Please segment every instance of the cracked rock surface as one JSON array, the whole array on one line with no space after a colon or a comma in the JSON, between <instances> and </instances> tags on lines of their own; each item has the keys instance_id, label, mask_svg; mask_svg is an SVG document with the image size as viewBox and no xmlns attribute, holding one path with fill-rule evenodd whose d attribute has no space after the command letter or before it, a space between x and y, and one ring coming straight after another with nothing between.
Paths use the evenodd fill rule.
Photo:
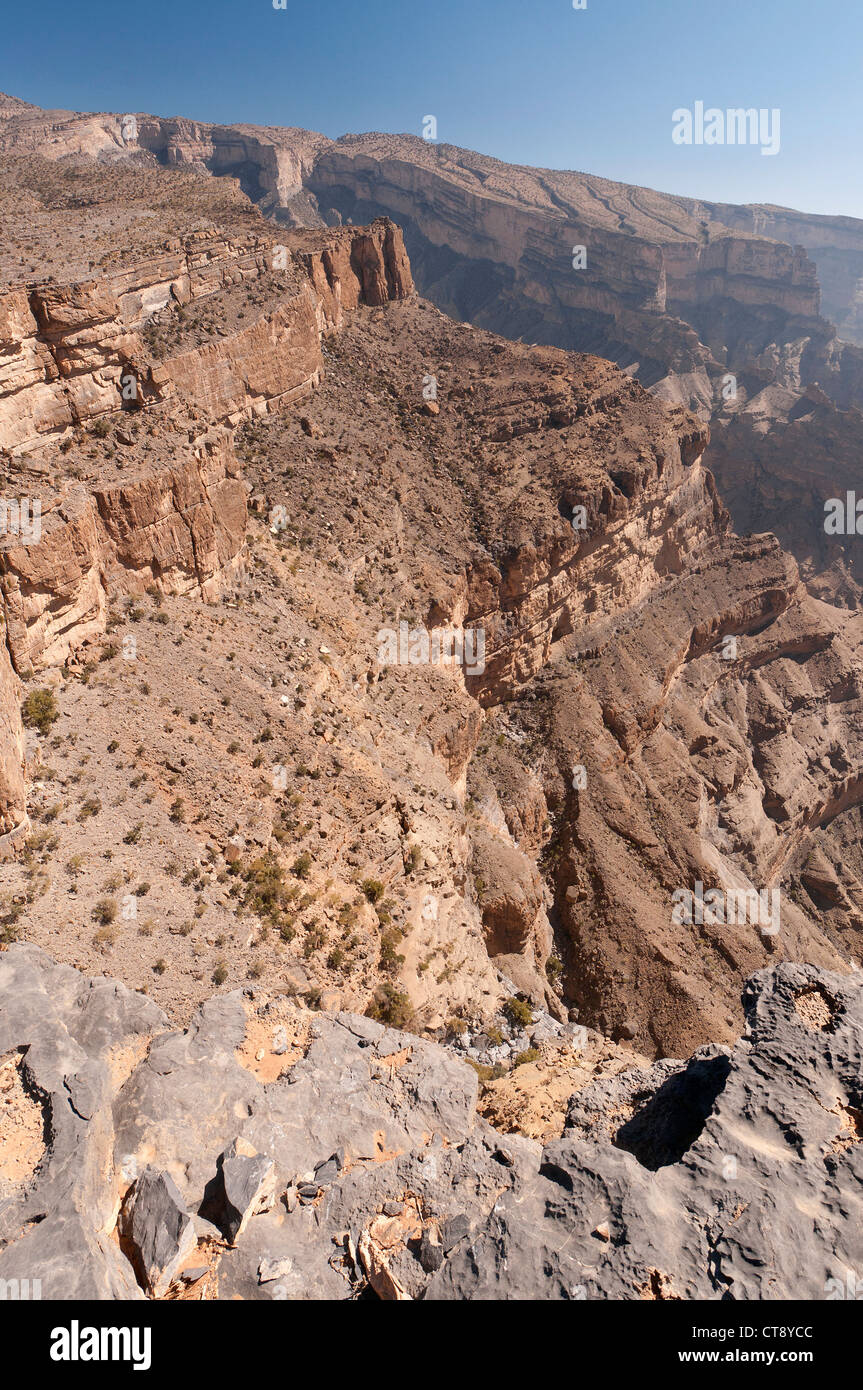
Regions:
<instances>
[{"instance_id":1,"label":"cracked rock surface","mask_svg":"<svg viewBox=\"0 0 863 1390\"><path fill-rule=\"evenodd\" d=\"M834 1279L843 1284L863 1258L863 1127L860 1107L863 1070L863 993L859 976L844 977L786 963L752 977L743 993L748 1031L733 1049L702 1048L686 1063L663 1062L590 1086L573 1098L563 1137L545 1148L537 1174L519 1199L507 1193L467 1248L457 1251L432 1282L427 1298L824 1299Z\"/></svg>"},{"instance_id":2,"label":"cracked rock surface","mask_svg":"<svg viewBox=\"0 0 863 1390\"><path fill-rule=\"evenodd\" d=\"M816 1299L862 1264L863 991L859 980L786 963L752 977L745 990L746 1034L733 1048L701 1047L688 1062L664 1061L599 1078L571 1098L563 1136L545 1147L515 1134L499 1135L476 1112L477 1076L453 1051L357 1015L316 1013L238 992L207 1001L185 1032L170 1032L158 1007L119 984L59 966L33 945L14 945L0 955L0 1055L19 1054L22 1083L44 1114L45 1150L31 1174L0 1201L0 1279L40 1279L44 1298L386 1299L639 1298ZM272 1019L277 1073L249 1061L246 1036L264 1037Z\"/></svg>"}]
</instances>

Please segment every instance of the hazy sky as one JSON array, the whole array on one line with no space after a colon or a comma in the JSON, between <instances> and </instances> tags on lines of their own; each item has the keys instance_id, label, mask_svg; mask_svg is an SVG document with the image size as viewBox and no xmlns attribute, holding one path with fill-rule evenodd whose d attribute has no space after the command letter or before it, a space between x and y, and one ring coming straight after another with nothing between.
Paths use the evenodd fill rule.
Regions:
<instances>
[{"instance_id":1,"label":"hazy sky","mask_svg":"<svg viewBox=\"0 0 863 1390\"><path fill-rule=\"evenodd\" d=\"M284 11L263 0L1 0L0 89L42 105L84 110L143 111L215 121L304 126L332 135L369 130L421 133L423 116L436 115L439 139L519 163L577 170L719 201L780 203L810 211L863 217L863 7L855 0L592 0L581 11L565 0L288 0ZM780 109L780 152L766 157L757 146L674 144L671 113L701 101L707 107Z\"/></svg>"}]
</instances>

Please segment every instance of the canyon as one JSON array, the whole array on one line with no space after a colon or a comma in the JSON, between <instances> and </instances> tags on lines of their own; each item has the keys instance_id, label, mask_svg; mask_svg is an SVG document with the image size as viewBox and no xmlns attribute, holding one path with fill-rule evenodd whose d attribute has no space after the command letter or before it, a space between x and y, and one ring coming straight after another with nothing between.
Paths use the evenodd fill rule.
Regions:
<instances>
[{"instance_id":1,"label":"canyon","mask_svg":"<svg viewBox=\"0 0 863 1390\"><path fill-rule=\"evenodd\" d=\"M25 1278L32 1249L54 1243L82 1297L358 1297L543 1297L531 1280L564 1297L805 1297L855 1262L846 1223L860 1161L863 621L854 538L823 532L824 501L853 487L861 405L859 293L863 240L852 220L698 203L574 174L522 169L406 136L348 136L38 109L5 97L0 100L0 469L3 494L39 524L7 528L0 544L0 1077L13 1121L0 1135L0 1278ZM788 1057L824 1096L807 1095L800 1179L739 1237L728 1214L775 1177L788 1116L803 1104ZM782 929L773 936L751 921L675 920L675 893L699 885L724 893L778 892ZM482 662L380 661L381 635L402 625L436 639L482 633ZM637 1213L654 1200L675 1214L658 1264ZM180 1232L175 1261L156 1269L149 1244L156 1209ZM240 1227L206 1196L227 1180L250 1184ZM802 1296L792 1234L803 1207L810 1258ZM603 1258L591 1220L631 1248L625 1265ZM207 1101L225 1075L248 1124ZM187 1132L172 1131L168 1115L201 1082ZM694 1116L690 1133L667 1128L668 1091ZM739 1186L702 1179L732 1152ZM71 1214L61 1230L39 1216L52 1193ZM573 1237L571 1261L547 1254L562 1234ZM292 1149L279 1138L286 1117L303 1129ZM345 1230L344 1259L332 1269L332 1236ZM466 1171L475 1173L475 1202L463 1210Z\"/></svg>"},{"instance_id":2,"label":"canyon","mask_svg":"<svg viewBox=\"0 0 863 1390\"><path fill-rule=\"evenodd\" d=\"M144 114L46 112L10 97L0 131L0 151L33 151L55 160L84 155L106 165L139 161L235 180L270 219L290 228L390 218L402 227L418 290L446 313L513 338L599 354L616 362L661 398L681 404L714 425L706 458L730 506L737 530L773 529L800 561L806 582L856 599L862 574L856 547L836 544L824 562L823 501L844 491L863 411L863 223L853 218L818 216L767 205L736 206L670 195L581 173L515 166L438 141L386 134L346 135L337 140L295 128L219 125ZM825 429L838 445L820 456L826 495L810 495L809 453ZM791 519L784 498L799 494L802 501ZM736 461L742 461L749 486L737 487Z\"/></svg>"}]
</instances>

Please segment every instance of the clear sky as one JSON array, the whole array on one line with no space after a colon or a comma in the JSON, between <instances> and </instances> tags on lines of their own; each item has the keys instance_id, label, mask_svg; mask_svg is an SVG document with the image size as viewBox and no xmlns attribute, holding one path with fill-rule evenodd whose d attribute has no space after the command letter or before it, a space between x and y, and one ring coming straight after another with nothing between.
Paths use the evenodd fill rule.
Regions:
<instances>
[{"instance_id":1,"label":"clear sky","mask_svg":"<svg viewBox=\"0 0 863 1390\"><path fill-rule=\"evenodd\" d=\"M439 139L518 163L582 170L633 183L720 201L781 203L808 211L863 216L863 6L855 0L589 0L581 11L565 0L288 0L283 11L262 0L0 0L0 89L43 106L189 116L210 121L303 126L332 135L369 130L421 133L423 116L436 115ZM750 107L781 110L779 153L765 157L758 146L674 144L671 113L700 101L708 108Z\"/></svg>"}]
</instances>

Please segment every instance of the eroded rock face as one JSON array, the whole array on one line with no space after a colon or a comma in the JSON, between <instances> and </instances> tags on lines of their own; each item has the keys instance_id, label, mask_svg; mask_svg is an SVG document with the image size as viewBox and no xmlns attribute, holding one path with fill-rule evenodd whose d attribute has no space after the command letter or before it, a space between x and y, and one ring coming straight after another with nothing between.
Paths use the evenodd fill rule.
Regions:
<instances>
[{"instance_id":1,"label":"eroded rock face","mask_svg":"<svg viewBox=\"0 0 863 1390\"><path fill-rule=\"evenodd\" d=\"M66 285L11 288L0 294L0 447L15 455L29 450L47 435L59 441L92 418L179 396L212 421L231 423L300 396L315 384L321 371L320 333L341 328L345 313L362 304L378 305L410 295L413 287L400 230L383 218L371 227L304 235L296 259L274 231L268 238L255 232L232 238L189 230L179 245L169 242L149 260L108 272L104 279ZM146 323L168 306L187 306L216 293L264 280L270 301L250 324L154 360L152 348L140 335Z\"/></svg>"},{"instance_id":2,"label":"eroded rock face","mask_svg":"<svg viewBox=\"0 0 863 1390\"><path fill-rule=\"evenodd\" d=\"M704 1048L687 1063L669 1061L599 1079L572 1097L563 1137L546 1146L494 1130L476 1115L477 1076L446 1049L353 1014L313 1014L234 993L205 1004L186 1033L168 1032L155 1006L107 979L89 980L21 944L0 955L0 1051L20 1049L25 1082L42 1100L48 1122L48 1150L26 1187L0 1203L0 1278L42 1280L42 1298L141 1298L137 1275L153 1297L174 1296L191 1282L204 1298L350 1299L369 1289L385 1300L432 1298L822 1298L862 1262L860 1224L853 1219L863 1160L860 1083L863 1019L860 982L788 964L755 976L746 989L747 1033L733 1049ZM111 1239L122 1203L125 1245Z\"/></svg>"},{"instance_id":3,"label":"eroded rock face","mask_svg":"<svg viewBox=\"0 0 863 1390\"><path fill-rule=\"evenodd\" d=\"M0 560L10 652L19 672L61 662L104 629L109 597L154 585L166 592L199 594L211 600L240 562L246 526L246 497L230 431L245 419L284 408L308 395L319 382L323 366L321 335L338 331L360 303L376 306L411 295L413 287L399 229L382 220L369 228L325 231L303 237L297 251L255 228L238 230L192 227L154 248L151 257L106 267L103 279L12 289L0 294L0 450L7 450L6 491L38 492L43 524L38 535L4 533ZM87 443L82 428L92 421L98 439L118 425L121 449L105 455L99 468L66 469L56 451ZM191 220L182 203L169 201L162 216ZM218 295L217 316L232 317L230 327L217 326L208 304ZM134 434L145 414L149 427L133 452ZM50 462L29 463L47 449Z\"/></svg>"},{"instance_id":4,"label":"eroded rock face","mask_svg":"<svg viewBox=\"0 0 863 1390\"><path fill-rule=\"evenodd\" d=\"M730 1050L704 1049L687 1063L665 1063L590 1086L573 1098L564 1136L544 1149L537 1179L524 1201L506 1193L483 1228L437 1274L425 1296L434 1299L591 1298L646 1299L820 1299L840 1297L863 1259L861 1226L849 1213L858 1211L863 1159L860 1080L863 1040L863 993L858 979L822 974L808 967L785 964L752 977L744 994L747 1034Z\"/></svg>"},{"instance_id":5,"label":"eroded rock face","mask_svg":"<svg viewBox=\"0 0 863 1390\"><path fill-rule=\"evenodd\" d=\"M12 666L6 641L0 642L0 857L10 852L14 841L26 832L28 821L26 810L26 787L24 773L24 735L21 721L19 685Z\"/></svg>"},{"instance_id":6,"label":"eroded rock face","mask_svg":"<svg viewBox=\"0 0 863 1390\"><path fill-rule=\"evenodd\" d=\"M246 494L228 432L213 431L186 445L182 461L115 484L71 487L42 517L40 541L27 544L7 543L0 553L0 572L8 629L8 644L17 670L37 670L59 662L105 629L109 595L136 592L151 584L170 592L194 592L214 597L223 578L238 562L246 528Z\"/></svg>"},{"instance_id":7,"label":"eroded rock face","mask_svg":"<svg viewBox=\"0 0 863 1390\"><path fill-rule=\"evenodd\" d=\"M52 962L35 947L13 946L0 957L0 1056L11 1046L24 1050L24 1079L43 1099L50 1132L48 1151L24 1192L0 1203L0 1279L42 1279L42 1298L142 1298L133 1266L158 1297L203 1264L206 1297L282 1299L351 1298L370 1283L382 1297L419 1296L429 1280L418 1251L423 1237L449 1256L477 1221L537 1162L538 1146L513 1136L504 1143L475 1113L477 1079L471 1068L437 1046L358 1016L279 1008L272 1012L237 993L210 1001L185 1033L166 1033L164 1016L151 1003L106 979L90 980ZM268 1074L242 1046L253 1025L275 1070ZM133 1262L127 1262L111 1235L122 1200ZM223 1231L212 1222L222 1208L238 1217ZM227 1209L215 1191L222 1181L231 1193ZM275 1200L258 1201L263 1175ZM299 1047L281 1047L287 1026ZM192 1218L199 1239L188 1241ZM248 1207L240 1221L235 1203Z\"/></svg>"}]
</instances>

